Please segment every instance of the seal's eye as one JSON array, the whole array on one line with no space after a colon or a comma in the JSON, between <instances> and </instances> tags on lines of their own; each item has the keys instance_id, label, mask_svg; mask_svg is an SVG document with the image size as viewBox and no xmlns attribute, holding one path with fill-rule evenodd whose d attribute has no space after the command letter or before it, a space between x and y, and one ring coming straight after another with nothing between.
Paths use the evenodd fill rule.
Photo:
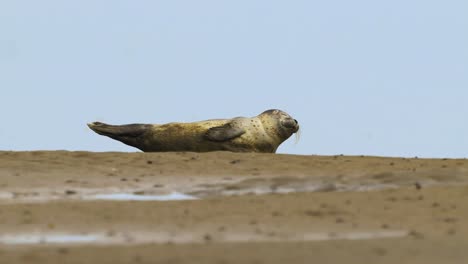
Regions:
<instances>
[{"instance_id":1,"label":"seal's eye","mask_svg":"<svg viewBox=\"0 0 468 264\"><path fill-rule=\"evenodd\" d=\"M295 118L294 121L297 125L298 123L298 122Z\"/></svg>"}]
</instances>

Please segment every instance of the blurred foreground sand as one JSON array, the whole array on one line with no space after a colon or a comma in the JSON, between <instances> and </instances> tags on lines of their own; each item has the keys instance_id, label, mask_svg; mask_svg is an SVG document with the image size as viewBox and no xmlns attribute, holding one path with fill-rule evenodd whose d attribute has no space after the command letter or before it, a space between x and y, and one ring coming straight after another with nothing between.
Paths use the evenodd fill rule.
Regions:
<instances>
[{"instance_id":1,"label":"blurred foreground sand","mask_svg":"<svg viewBox=\"0 0 468 264\"><path fill-rule=\"evenodd\" d=\"M98 153L53 151L49 152L0 152L0 263L311 263L466 263L468 255L468 161L448 159L417 159L333 156L305 156L262 154L243 154L222 152L206 153ZM40 235L55 234L97 234L105 239L99 242L73 243L49 243L9 244L8 239L32 234ZM138 195L166 194L174 191L192 195L201 199L181 201L101 201L86 199L93 195L104 193L132 193Z\"/></svg>"}]
</instances>

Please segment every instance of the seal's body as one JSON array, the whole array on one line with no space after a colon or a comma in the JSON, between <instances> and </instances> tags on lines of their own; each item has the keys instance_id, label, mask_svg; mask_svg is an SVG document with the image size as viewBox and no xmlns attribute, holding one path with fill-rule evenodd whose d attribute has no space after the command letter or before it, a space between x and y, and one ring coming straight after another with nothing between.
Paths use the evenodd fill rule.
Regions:
<instances>
[{"instance_id":1,"label":"seal's body","mask_svg":"<svg viewBox=\"0 0 468 264\"><path fill-rule=\"evenodd\" d=\"M268 110L257 116L251 118L239 117L231 119L220 119L208 120L190 123L170 123L161 125L155 124L148 124L110 125L98 122L87 124L91 129L97 133L117 140L146 152L183 151L203 152L214 151L253 152L259 152L274 153L280 144L290 137L292 134L297 132L299 128L298 122L286 113L280 110Z\"/></svg>"}]
</instances>

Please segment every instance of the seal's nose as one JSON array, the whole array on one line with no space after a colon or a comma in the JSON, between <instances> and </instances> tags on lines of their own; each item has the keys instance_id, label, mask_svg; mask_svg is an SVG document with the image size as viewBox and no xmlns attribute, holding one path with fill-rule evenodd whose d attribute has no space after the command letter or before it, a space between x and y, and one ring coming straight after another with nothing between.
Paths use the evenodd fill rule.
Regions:
<instances>
[{"instance_id":1,"label":"seal's nose","mask_svg":"<svg viewBox=\"0 0 468 264\"><path fill-rule=\"evenodd\" d=\"M292 118L287 118L282 121L281 122L282 126L283 126L290 129L297 129L298 125L298 124L297 120L296 120Z\"/></svg>"}]
</instances>

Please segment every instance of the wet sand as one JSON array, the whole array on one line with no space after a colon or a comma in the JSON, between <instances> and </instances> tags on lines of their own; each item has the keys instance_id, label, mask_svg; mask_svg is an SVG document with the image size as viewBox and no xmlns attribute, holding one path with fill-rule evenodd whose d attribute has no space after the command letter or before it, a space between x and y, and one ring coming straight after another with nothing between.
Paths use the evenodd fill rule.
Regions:
<instances>
[{"instance_id":1,"label":"wet sand","mask_svg":"<svg viewBox=\"0 0 468 264\"><path fill-rule=\"evenodd\" d=\"M50 152L0 152L0 263L280 263L436 263L464 263L468 257L468 161L463 159L421 159L333 156L305 156L216 152L212 153L100 153L54 151ZM195 200L165 201L105 201L91 199L95 195L121 193L144 196L164 195L176 192L199 198ZM70 235L96 238L85 242L55 242L50 238Z\"/></svg>"}]
</instances>

